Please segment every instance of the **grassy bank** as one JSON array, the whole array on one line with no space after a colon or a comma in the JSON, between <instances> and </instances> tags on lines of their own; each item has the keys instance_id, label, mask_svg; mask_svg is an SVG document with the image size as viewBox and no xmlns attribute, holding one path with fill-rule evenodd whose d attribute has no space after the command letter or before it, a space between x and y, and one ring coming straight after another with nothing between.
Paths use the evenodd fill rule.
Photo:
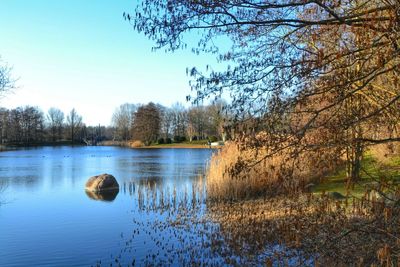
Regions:
<instances>
[{"instance_id":1,"label":"grassy bank","mask_svg":"<svg viewBox=\"0 0 400 267\"><path fill-rule=\"evenodd\" d=\"M218 148L220 148L215 146L211 147L209 145L205 144L187 143L174 143L170 144L157 144L141 147L144 148L183 148L200 149Z\"/></svg>"},{"instance_id":2,"label":"grassy bank","mask_svg":"<svg viewBox=\"0 0 400 267\"><path fill-rule=\"evenodd\" d=\"M361 179L351 187L347 186L346 168L340 168L335 172L321 178L319 183L317 183L315 187L312 188L312 192L318 194L326 192L338 192L344 195L354 196L358 198L365 194L366 190L373 189L378 183L393 184L398 184L400 181L400 155L393 155L389 156L384 160L380 160L375 151L369 151L364 157L362 161Z\"/></svg>"}]
</instances>

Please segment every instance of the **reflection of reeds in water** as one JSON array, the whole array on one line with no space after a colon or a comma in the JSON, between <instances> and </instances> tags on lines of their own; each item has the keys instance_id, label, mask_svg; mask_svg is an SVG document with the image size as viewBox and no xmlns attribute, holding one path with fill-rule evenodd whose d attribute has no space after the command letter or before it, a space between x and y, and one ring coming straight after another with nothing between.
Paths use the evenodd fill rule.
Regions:
<instances>
[{"instance_id":1,"label":"reflection of reeds in water","mask_svg":"<svg viewBox=\"0 0 400 267\"><path fill-rule=\"evenodd\" d=\"M131 182L129 182L127 183L126 181L123 183L122 190L125 195L128 194L131 196L133 196L135 192L135 183Z\"/></svg>"},{"instance_id":2,"label":"reflection of reeds in water","mask_svg":"<svg viewBox=\"0 0 400 267\"><path fill-rule=\"evenodd\" d=\"M218 266L227 264L234 265L263 264L272 253L279 254L285 246L268 243L271 241L263 236L265 228L260 229L261 225L254 224L250 225L243 220L238 220L238 218L252 218L246 212L246 208L241 209L239 217L236 208L230 209L231 205L227 203L219 203L207 202L205 187L205 180L203 176L199 176L193 183L183 185L178 183L170 185L161 185L156 181L152 180L137 182L132 185L127 184L126 188L135 188L134 195L136 197L139 211L151 216L152 220L133 219L134 229L129 237L122 237L126 246L121 250L121 254L116 257L119 263L125 257L131 256L130 261L140 265L179 265L183 266L214 265ZM151 248L144 258L135 258L136 249L132 244L136 238L147 240L142 244ZM293 250L291 256L291 261L297 261L303 259L299 250Z\"/></svg>"},{"instance_id":3,"label":"reflection of reeds in water","mask_svg":"<svg viewBox=\"0 0 400 267\"><path fill-rule=\"evenodd\" d=\"M157 182L138 183L137 188L137 200L139 209L143 211L174 211L178 209L188 209L190 208L194 210L199 206L205 202L205 188L202 175L197 178L189 185L179 185L175 184L158 186Z\"/></svg>"},{"instance_id":4,"label":"reflection of reeds in water","mask_svg":"<svg viewBox=\"0 0 400 267\"><path fill-rule=\"evenodd\" d=\"M381 264L395 260L400 250L397 238L400 233L398 226L400 222L400 207L392 202L388 203L368 192L362 199L346 199L338 202L327 195L317 196L310 194L300 195L296 198L276 197L267 200L263 199L231 202L206 199L204 191L204 179L200 179L190 187L181 186L163 187L153 183L141 183L136 185L138 201L141 211L150 214L165 214L160 217L154 216L149 220L134 219L133 234L125 241L127 246L120 251L129 257L135 258L135 249L132 245L132 239L145 236L152 242L146 258L134 259L138 265L231 265L235 266L252 265L270 265L310 266L314 265L335 266ZM397 190L393 195L400 196Z\"/></svg>"},{"instance_id":5,"label":"reflection of reeds in water","mask_svg":"<svg viewBox=\"0 0 400 267\"><path fill-rule=\"evenodd\" d=\"M128 194L137 200L138 209L142 211L168 211L180 209L190 209L194 210L205 203L206 199L205 194L205 184L203 175L198 175L198 176L189 182L190 183L181 184L179 178L177 181L170 184L164 184L162 179L157 179L153 178L137 180L137 181L124 182L122 188L123 194Z\"/></svg>"},{"instance_id":6,"label":"reflection of reeds in water","mask_svg":"<svg viewBox=\"0 0 400 267\"><path fill-rule=\"evenodd\" d=\"M375 265L398 266L400 247L398 240L400 233L398 226L400 222L400 208L395 202L376 198L375 194L367 193L360 199L347 199L340 201L335 200L327 195L317 196L309 195L302 195L295 199L289 198L274 198L267 200L254 200L226 203L228 202L208 202L207 213L203 220L216 222L220 225L219 233L223 238L224 246L232 249L231 254L236 255L264 255L265 249L275 244L280 244L279 250L269 251L270 255L264 259L268 266L287 262L296 263L300 266L319 263L323 266L364 266ZM398 189L395 194L399 200L400 194Z\"/></svg>"},{"instance_id":7,"label":"reflection of reeds in water","mask_svg":"<svg viewBox=\"0 0 400 267\"><path fill-rule=\"evenodd\" d=\"M121 254L116 257L117 263L130 256L130 261L140 265L148 265L211 266L232 265L236 266L264 264L271 255L285 255L292 262L303 262L302 252L298 249L290 250L266 238L267 229L265 224L255 220L255 209L248 209L249 205L233 204L224 202L216 203L206 202L203 177L189 187L179 186L167 187L163 190L155 184L149 184L143 183L136 185L139 210L151 216L151 220L143 220L143 218L134 218L132 234L122 236L125 247L121 249ZM145 257L135 258L136 248L133 244L136 239L144 240L143 245L150 248ZM258 217L263 220L268 217ZM281 263L285 262L282 256Z\"/></svg>"},{"instance_id":8,"label":"reflection of reeds in water","mask_svg":"<svg viewBox=\"0 0 400 267\"><path fill-rule=\"evenodd\" d=\"M212 265L216 266L225 265L242 266L255 265L278 266L282 265L299 266L310 266L314 265L333 266L380 265L395 266L400 254L400 246L398 241L400 234L400 205L396 202L400 195L400 190L393 191L390 196L396 201L388 201L377 198L376 194L368 193L361 199L345 199L339 202L327 195L317 196L310 194L299 194L294 197L277 197L265 199L256 198L238 201L228 201L210 197L205 194L233 193L237 195L245 194L244 189L257 185L256 181L250 185L246 185L250 181L231 182L244 187L231 192L229 188L222 187L222 180L207 180L201 175L192 183L181 184L179 179L175 183L165 184L162 179L150 178L123 184L123 192L132 195L137 203L138 211L142 216L133 218L132 232L121 236L125 245L115 259L116 264L122 264L186 266ZM138 246L146 247L145 257L136 257Z\"/></svg>"}]
</instances>

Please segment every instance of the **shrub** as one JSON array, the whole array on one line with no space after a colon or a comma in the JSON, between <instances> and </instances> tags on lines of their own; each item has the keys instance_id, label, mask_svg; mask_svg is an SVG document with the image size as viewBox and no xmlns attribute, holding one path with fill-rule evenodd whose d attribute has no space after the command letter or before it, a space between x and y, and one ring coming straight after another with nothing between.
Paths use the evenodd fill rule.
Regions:
<instances>
[{"instance_id":1,"label":"shrub","mask_svg":"<svg viewBox=\"0 0 400 267\"><path fill-rule=\"evenodd\" d=\"M172 143L172 139L170 138L166 138L165 143L167 144L171 144Z\"/></svg>"},{"instance_id":2,"label":"shrub","mask_svg":"<svg viewBox=\"0 0 400 267\"><path fill-rule=\"evenodd\" d=\"M141 141L137 140L136 141L130 142L129 145L130 147L135 148L143 147L144 145L145 144Z\"/></svg>"},{"instance_id":3,"label":"shrub","mask_svg":"<svg viewBox=\"0 0 400 267\"><path fill-rule=\"evenodd\" d=\"M186 137L184 136L174 136L174 142L177 143L183 142L186 141Z\"/></svg>"},{"instance_id":4,"label":"shrub","mask_svg":"<svg viewBox=\"0 0 400 267\"><path fill-rule=\"evenodd\" d=\"M165 142L164 138L159 138L157 142L159 144L165 144Z\"/></svg>"},{"instance_id":5,"label":"shrub","mask_svg":"<svg viewBox=\"0 0 400 267\"><path fill-rule=\"evenodd\" d=\"M214 136L212 136L208 138L210 142L217 142L218 141L218 137Z\"/></svg>"}]
</instances>

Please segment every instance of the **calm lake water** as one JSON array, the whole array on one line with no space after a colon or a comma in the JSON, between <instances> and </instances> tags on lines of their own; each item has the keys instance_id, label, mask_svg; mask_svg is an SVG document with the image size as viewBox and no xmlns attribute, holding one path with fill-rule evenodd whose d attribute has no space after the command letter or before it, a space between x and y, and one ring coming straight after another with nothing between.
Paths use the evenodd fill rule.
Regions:
<instances>
[{"instance_id":1,"label":"calm lake water","mask_svg":"<svg viewBox=\"0 0 400 267\"><path fill-rule=\"evenodd\" d=\"M213 151L206 149L143 149L137 150L114 147L45 147L39 148L0 152L0 201L6 202L0 206L0 266L83 266L100 265L104 266L161 264L162 265L173 265L190 260L191 255L185 253L185 242L182 238L194 245L198 242L205 242L201 238L192 235L191 230L185 229L179 234L162 224L167 221L171 214L171 210L184 209L186 205L198 205L198 212L202 211L202 184L198 176L204 173L207 162ZM120 185L120 192L115 196L90 196L85 193L84 186L88 178L103 173L110 173L116 177ZM194 187L201 190L196 193Z\"/></svg>"}]
</instances>

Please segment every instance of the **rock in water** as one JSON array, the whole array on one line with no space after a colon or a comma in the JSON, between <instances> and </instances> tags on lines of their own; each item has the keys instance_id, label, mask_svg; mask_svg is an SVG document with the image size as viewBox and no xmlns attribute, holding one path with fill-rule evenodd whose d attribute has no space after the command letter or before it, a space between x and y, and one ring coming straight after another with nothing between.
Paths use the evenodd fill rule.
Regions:
<instances>
[{"instance_id":1,"label":"rock in water","mask_svg":"<svg viewBox=\"0 0 400 267\"><path fill-rule=\"evenodd\" d=\"M85 188L86 186L86 190L94 192L99 192L115 190L119 190L119 185L114 176L113 176L109 174L102 174L100 175L91 177L87 182Z\"/></svg>"}]
</instances>

